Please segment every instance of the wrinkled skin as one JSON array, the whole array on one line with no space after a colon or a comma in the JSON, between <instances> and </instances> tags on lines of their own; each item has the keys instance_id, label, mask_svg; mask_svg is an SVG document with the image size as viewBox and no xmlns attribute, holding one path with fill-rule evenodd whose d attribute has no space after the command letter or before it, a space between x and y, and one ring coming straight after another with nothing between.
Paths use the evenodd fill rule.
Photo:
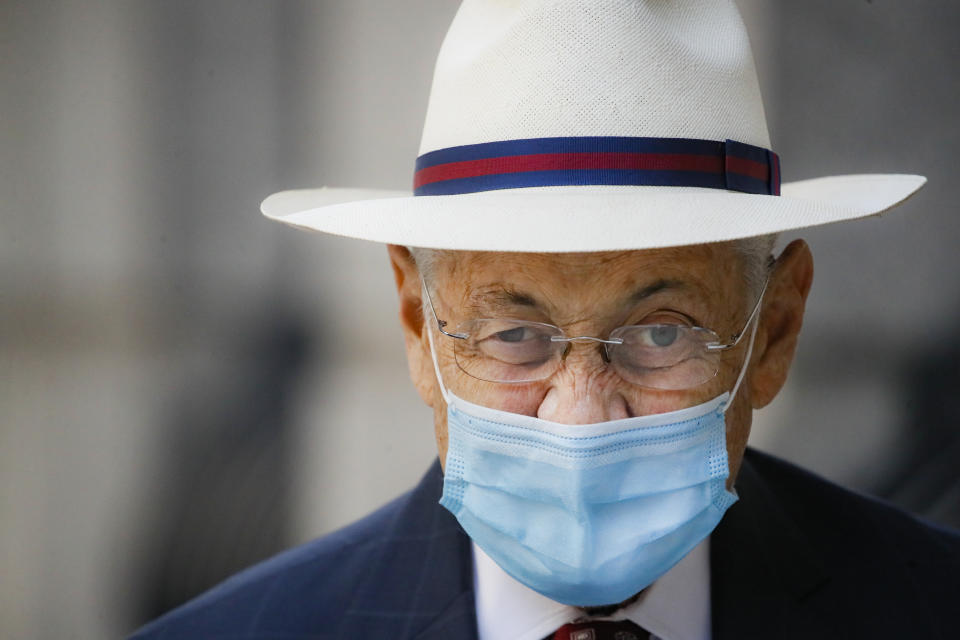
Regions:
<instances>
[{"instance_id":1,"label":"wrinkled skin","mask_svg":"<svg viewBox=\"0 0 960 640\"><path fill-rule=\"evenodd\" d=\"M732 243L720 243L666 249L566 254L474 252L446 252L437 261L431 289L437 314L453 328L466 319L480 317L515 317L558 325L569 335L605 336L621 325L683 320L714 330L725 342L741 330L754 303L744 283L743 264ZM417 268L407 248L390 244L388 250L399 295L401 321L411 377L424 402L433 408L436 440L441 463L445 460L447 445L446 407L434 372L427 332L432 330L443 382L458 396L481 405L567 424L584 424L676 410L699 404L731 390L746 356L748 336L736 347L724 352L718 376L691 390L671 391L640 388L623 381L604 362L596 344L575 344L558 372L545 381L515 385L484 382L464 374L454 360L452 339L440 334L432 317L424 318L421 283ZM812 256L802 239L788 245L775 263L760 312L754 348L744 382L726 416L727 442L731 486L740 468L751 425L752 410L767 405L783 387L795 350L813 273ZM629 301L631 293L662 280L677 283L638 302ZM537 305L494 304L495 294L505 290L534 300Z\"/></svg>"}]
</instances>

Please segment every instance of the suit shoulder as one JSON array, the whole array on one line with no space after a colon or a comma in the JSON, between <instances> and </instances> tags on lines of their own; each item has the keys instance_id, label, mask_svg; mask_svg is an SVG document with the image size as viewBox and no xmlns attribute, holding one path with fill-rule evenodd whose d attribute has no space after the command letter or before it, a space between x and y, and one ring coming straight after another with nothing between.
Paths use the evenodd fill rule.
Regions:
<instances>
[{"instance_id":1,"label":"suit shoulder","mask_svg":"<svg viewBox=\"0 0 960 640\"><path fill-rule=\"evenodd\" d=\"M210 637L253 632L264 633L263 638L301 633L304 629L321 629L329 625L346 607L385 537L411 496L407 493L358 521L318 539L278 554L233 576L192 600L142 627L131 636L131 640L151 640Z\"/></svg>"},{"instance_id":2,"label":"suit shoulder","mask_svg":"<svg viewBox=\"0 0 960 640\"><path fill-rule=\"evenodd\" d=\"M913 569L927 572L931 577L956 584L960 575L960 533L924 520L882 500L846 489L799 467L770 455L750 449L747 460L795 521L811 534L832 548L848 554L882 549L888 559L897 558Z\"/></svg>"}]
</instances>

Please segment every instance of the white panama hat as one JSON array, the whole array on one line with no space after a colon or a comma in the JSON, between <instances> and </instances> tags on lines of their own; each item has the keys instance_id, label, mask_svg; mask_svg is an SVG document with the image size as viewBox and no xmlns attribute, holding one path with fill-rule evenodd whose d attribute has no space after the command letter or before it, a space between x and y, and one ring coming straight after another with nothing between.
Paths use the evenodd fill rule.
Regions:
<instances>
[{"instance_id":1,"label":"white panama hat","mask_svg":"<svg viewBox=\"0 0 960 640\"><path fill-rule=\"evenodd\" d=\"M878 214L904 201L927 181L918 175L846 175L780 184L779 160L771 147L747 31L732 0L465 0L451 25L438 56L416 168L413 192L330 188L285 191L271 195L260 206L265 216L299 228L388 243L445 249L558 252L644 249L732 240Z\"/></svg>"}]
</instances>

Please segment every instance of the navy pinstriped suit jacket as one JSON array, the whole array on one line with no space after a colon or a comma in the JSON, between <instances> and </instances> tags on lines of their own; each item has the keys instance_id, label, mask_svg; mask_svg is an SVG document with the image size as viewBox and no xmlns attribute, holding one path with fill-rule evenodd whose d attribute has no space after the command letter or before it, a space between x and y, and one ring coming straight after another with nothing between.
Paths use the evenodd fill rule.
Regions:
<instances>
[{"instance_id":1,"label":"navy pinstriped suit jacket","mask_svg":"<svg viewBox=\"0 0 960 640\"><path fill-rule=\"evenodd\" d=\"M741 497L711 536L711 558L713 637L717 640L752 638L960 638L960 535L920 521L892 507L845 490L775 458L749 450L736 486ZM415 489L364 519L333 534L284 553L243 572L191 602L149 624L132 637L138 640L225 639L261 640L368 639L466 640L476 638L470 542L452 515L438 505L443 477L436 462Z\"/></svg>"}]
</instances>

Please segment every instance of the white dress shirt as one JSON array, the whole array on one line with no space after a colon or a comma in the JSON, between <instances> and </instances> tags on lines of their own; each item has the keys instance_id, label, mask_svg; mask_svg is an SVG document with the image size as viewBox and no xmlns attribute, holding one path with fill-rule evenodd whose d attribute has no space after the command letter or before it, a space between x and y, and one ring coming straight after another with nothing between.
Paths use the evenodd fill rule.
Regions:
<instances>
[{"instance_id":1,"label":"white dress shirt","mask_svg":"<svg viewBox=\"0 0 960 640\"><path fill-rule=\"evenodd\" d=\"M653 640L710 640L710 592L709 543L708 537L669 571L652 584L636 602L600 620L617 620L628 619L651 632ZM564 624L584 617L583 611L575 607L555 602L521 584L506 573L475 544L473 544L474 583L479 640L541 640Z\"/></svg>"}]
</instances>

